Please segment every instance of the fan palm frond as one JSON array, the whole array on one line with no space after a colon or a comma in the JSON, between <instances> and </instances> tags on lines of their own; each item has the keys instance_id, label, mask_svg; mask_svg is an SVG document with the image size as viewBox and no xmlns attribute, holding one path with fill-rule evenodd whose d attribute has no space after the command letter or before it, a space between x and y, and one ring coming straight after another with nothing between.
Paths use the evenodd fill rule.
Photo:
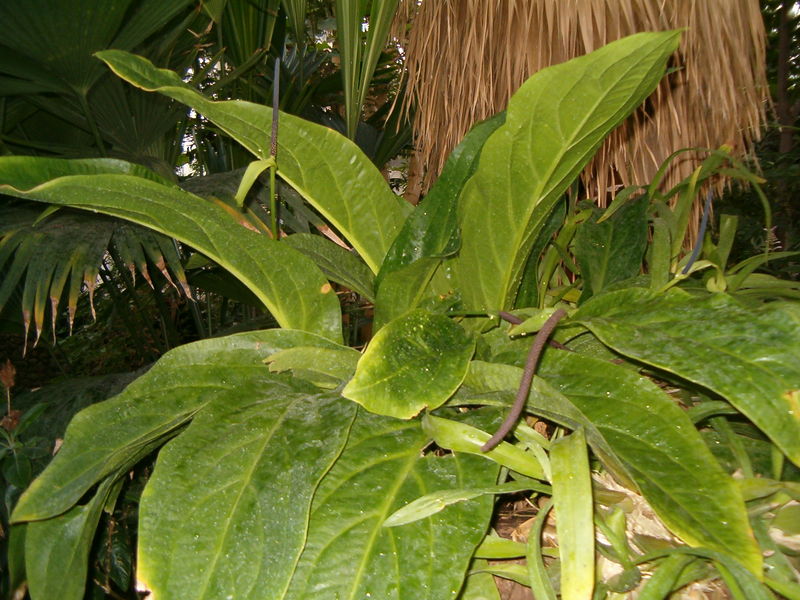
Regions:
<instances>
[{"instance_id":1,"label":"fan palm frond","mask_svg":"<svg viewBox=\"0 0 800 600\"><path fill-rule=\"evenodd\" d=\"M34 344L38 341L49 319L53 332L62 306L65 302L70 330L74 320L80 295L85 289L91 301L97 282L100 267L109 253L119 258L117 266L126 265L134 278L137 270L152 287L151 268L159 270L166 280L189 296L189 287L176 249L171 239L156 232L108 217L79 211L61 209L53 213L25 203L12 202L2 205L3 215L7 218L0 232L0 272L4 273L0 287L0 312L15 293L20 296L26 343L31 325L34 331Z\"/></svg>"},{"instance_id":2,"label":"fan palm frond","mask_svg":"<svg viewBox=\"0 0 800 600\"><path fill-rule=\"evenodd\" d=\"M0 139L13 153L26 154L40 153L79 157L111 155L149 164L158 159L171 167L181 148L174 131L185 110L176 110L171 102L120 83L92 53L110 46L136 51L172 68L189 65L195 55L192 45L196 40L188 31L202 15L193 10L190 0L117 0L103 4L88 0L52 3L46 0L11 0L0 3L0 85L7 106L0 117Z\"/></svg>"}]
</instances>

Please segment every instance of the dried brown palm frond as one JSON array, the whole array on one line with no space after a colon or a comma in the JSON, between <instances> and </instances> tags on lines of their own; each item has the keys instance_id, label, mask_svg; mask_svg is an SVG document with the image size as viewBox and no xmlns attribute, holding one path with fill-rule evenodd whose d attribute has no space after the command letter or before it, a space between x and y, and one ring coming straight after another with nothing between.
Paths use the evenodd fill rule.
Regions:
<instances>
[{"instance_id":1,"label":"dried brown palm frond","mask_svg":"<svg viewBox=\"0 0 800 600\"><path fill-rule=\"evenodd\" d=\"M582 176L588 194L604 205L610 187L650 182L663 160L675 150L690 147L715 148L729 143L738 157L746 153L760 134L768 96L765 68L765 36L758 0L424 0L403 0L396 30L406 48L408 76L406 110L413 103L416 156L425 174L422 189L427 189L441 169L448 154L475 122L504 109L509 97L527 77L542 68L591 51L611 41L641 31L686 28L674 65L680 68L667 76L647 103L611 135ZM697 164L696 157L686 154L670 168L663 185L670 186L685 178Z\"/></svg>"}]
</instances>

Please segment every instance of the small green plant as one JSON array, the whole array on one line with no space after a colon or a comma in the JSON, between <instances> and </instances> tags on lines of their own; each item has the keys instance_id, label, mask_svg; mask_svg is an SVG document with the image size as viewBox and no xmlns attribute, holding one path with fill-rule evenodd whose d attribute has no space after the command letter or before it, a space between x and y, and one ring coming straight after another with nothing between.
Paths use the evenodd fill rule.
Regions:
<instances>
[{"instance_id":1,"label":"small green plant","mask_svg":"<svg viewBox=\"0 0 800 600\"><path fill-rule=\"evenodd\" d=\"M402 202L354 144L330 130L281 113L277 152L270 152L271 109L242 101L211 102L171 73L122 51L98 53L118 75L140 88L161 93L193 108L265 162L273 155L278 177L291 186L353 246L352 254L317 236L269 237L244 228L225 210L140 167L113 160L62 161L14 156L0 159L0 191L22 198L92 210L132 220L191 246L238 277L268 308L282 328L206 340L174 349L117 396L76 414L55 459L21 497L13 513L14 530L24 537L26 578L33 600L83 598L90 547L103 511L113 511L127 472L156 451L159 458L140 498L136 576L140 587L159 599L498 598L491 573L529 585L537 598L600 599L638 590L641 598L662 598L698 579L721 578L737 598L798 597L797 565L790 543L800 461L800 310L791 302L745 305L729 294L654 284L624 285L638 273L648 245L648 201L629 202L593 229L562 209L563 194L605 138L654 89L679 41L678 32L633 35L566 64L543 70L518 89L504 114L476 126L452 155L435 188L415 210ZM543 500L525 545L488 533L495 495L520 492ZM341 308L329 279L375 300L374 336L362 354L342 343ZM549 285L573 236L582 286L554 292ZM552 424L547 437L522 418L496 446L489 442L517 397L524 414ZM544 348L529 389L519 389L525 371L532 372L529 333L554 329L552 346ZM636 528L634 514L645 505L665 534L658 539ZM556 518L557 547L540 535L553 510ZM650 256L649 266L663 265L674 280L673 260ZM613 575L595 567L600 558L617 567ZM526 556L526 565L486 562Z\"/></svg>"}]
</instances>

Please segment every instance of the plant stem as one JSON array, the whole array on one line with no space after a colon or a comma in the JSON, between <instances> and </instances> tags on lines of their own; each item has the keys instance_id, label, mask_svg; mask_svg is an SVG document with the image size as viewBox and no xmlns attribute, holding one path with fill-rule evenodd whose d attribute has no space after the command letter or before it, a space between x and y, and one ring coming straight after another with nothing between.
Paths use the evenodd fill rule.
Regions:
<instances>
[{"instance_id":1,"label":"plant stem","mask_svg":"<svg viewBox=\"0 0 800 600\"><path fill-rule=\"evenodd\" d=\"M277 211L278 210L275 185L276 166L274 165L269 168L270 174L270 213L271 223L270 227L273 240L279 240L278 220Z\"/></svg>"},{"instance_id":2,"label":"plant stem","mask_svg":"<svg viewBox=\"0 0 800 600\"><path fill-rule=\"evenodd\" d=\"M270 155L275 162L277 156L277 144L279 109L279 89L280 59L276 57L273 78L272 119L272 124L270 150ZM275 241L279 240L278 219L278 205L276 196L275 181L277 166L276 163L270 167L270 205L271 227L272 236Z\"/></svg>"},{"instance_id":3,"label":"plant stem","mask_svg":"<svg viewBox=\"0 0 800 600\"><path fill-rule=\"evenodd\" d=\"M565 309L558 309L550 316L536 335L528 355L515 401L509 414L495 433L481 448L481 452L487 452L496 447L515 425L522 413L529 394L533 378L540 355L549 337L559 322L566 314ZM506 319L509 314L503 312L501 316Z\"/></svg>"},{"instance_id":4,"label":"plant stem","mask_svg":"<svg viewBox=\"0 0 800 600\"><path fill-rule=\"evenodd\" d=\"M77 92L82 111L83 111L92 134L100 156L105 157L106 154L101 134L93 117L86 97L86 94Z\"/></svg>"}]
</instances>

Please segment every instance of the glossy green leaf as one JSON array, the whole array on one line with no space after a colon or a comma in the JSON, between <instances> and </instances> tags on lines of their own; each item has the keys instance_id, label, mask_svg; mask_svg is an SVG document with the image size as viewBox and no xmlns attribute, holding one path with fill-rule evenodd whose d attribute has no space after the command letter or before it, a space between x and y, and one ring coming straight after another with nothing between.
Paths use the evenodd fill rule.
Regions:
<instances>
[{"instance_id":1,"label":"glossy green leaf","mask_svg":"<svg viewBox=\"0 0 800 600\"><path fill-rule=\"evenodd\" d=\"M441 511L453 504L474 499L484 495L495 495L513 493L532 489L552 494L550 487L531 480L526 482L515 481L484 488L476 488L439 490L416 499L391 514L383 523L383 527L394 527L407 524L428 517Z\"/></svg>"},{"instance_id":2,"label":"glossy green leaf","mask_svg":"<svg viewBox=\"0 0 800 600\"><path fill-rule=\"evenodd\" d=\"M462 244L456 272L466 309L482 311L509 308L515 297L524 266L532 246L559 198L610 132L649 95L663 75L667 59L678 46L679 32L637 34L612 43L588 55L540 71L523 84L510 100L505 123L486 141L476 173L465 187L460 200L460 220L462 228Z\"/></svg>"},{"instance_id":3,"label":"glossy green leaf","mask_svg":"<svg viewBox=\"0 0 800 600\"><path fill-rule=\"evenodd\" d=\"M579 226L575 236L574 251L584 285L581 301L599 293L615 282L634 277L639 274L647 244L648 232L648 196L643 196L634 201L627 203L611 217L601 223L596 222L602 212L597 208L590 219Z\"/></svg>"},{"instance_id":4,"label":"glossy green leaf","mask_svg":"<svg viewBox=\"0 0 800 600\"><path fill-rule=\"evenodd\" d=\"M338 301L326 279L310 260L286 245L244 228L230 218L224 210L173 185L167 185L146 170L120 161L41 159L33 157L1 157L0 162L0 191L20 197L101 212L133 221L185 242L226 268L250 288L268 308L282 326L312 331L336 340L341 340L341 321Z\"/></svg>"},{"instance_id":5,"label":"glossy green leaf","mask_svg":"<svg viewBox=\"0 0 800 600\"><path fill-rule=\"evenodd\" d=\"M86 588L86 581L89 569L89 554L97 525L104 506L109 499L113 503L120 486L115 484L116 477L112 476L101 483L93 497L86 505L76 506L63 514L49 519L28 523L25 539L25 563L31 597L35 600L53 598L61 600L83 600Z\"/></svg>"},{"instance_id":6,"label":"glossy green leaf","mask_svg":"<svg viewBox=\"0 0 800 600\"><path fill-rule=\"evenodd\" d=\"M587 448L583 430L579 428L571 434L552 443L549 456L551 464L554 506L556 511L559 552L561 563L561 595L564 600L591 600L594 586L594 563L595 559L592 487Z\"/></svg>"},{"instance_id":7,"label":"glossy green leaf","mask_svg":"<svg viewBox=\"0 0 800 600\"><path fill-rule=\"evenodd\" d=\"M729 296L723 294L694 298L676 289L666 295L658 295L640 288L613 292L589 302L572 318L585 325L617 352L677 375L707 388L722 396L758 426L796 465L800 464L800 324L790 319L779 303L768 304L757 310L745 308Z\"/></svg>"},{"instance_id":8,"label":"glossy green leaf","mask_svg":"<svg viewBox=\"0 0 800 600\"><path fill-rule=\"evenodd\" d=\"M108 475L132 465L179 430L200 410L218 398L238 397L250 391L257 398L263 387L273 380L262 360L280 350L300 345L341 348L324 338L304 332L287 330L269 330L207 340L183 346L164 355L149 371L126 388L124 392L112 399L89 407L77 414L67 429L63 445L46 469L31 485L21 497L12 516L16 522L49 518L64 512L76 503L87 490Z\"/></svg>"},{"instance_id":9,"label":"glossy green leaf","mask_svg":"<svg viewBox=\"0 0 800 600\"><path fill-rule=\"evenodd\" d=\"M568 352L558 352L545 357L539 371L541 377L562 394L594 425L633 478L641 492L667 526L689 544L708 547L735 558L755 573L761 572L761 556L751 532L743 499L733 479L720 467L686 414L659 388L649 380L631 371L604 361Z\"/></svg>"},{"instance_id":10,"label":"glossy green leaf","mask_svg":"<svg viewBox=\"0 0 800 600\"><path fill-rule=\"evenodd\" d=\"M262 376L246 368L247 380L229 381L226 392L197 414L190 426L160 452L158 461L140 501L138 580L156 597L195 600L231 597L246 599L282 598L305 540L310 503L318 483L342 450L356 407L335 394L323 394L303 381L266 373Z\"/></svg>"},{"instance_id":11,"label":"glossy green leaf","mask_svg":"<svg viewBox=\"0 0 800 600\"><path fill-rule=\"evenodd\" d=\"M284 238L282 242L287 243L300 252L311 258L329 279L344 286L369 300L374 300L373 275L365 263L353 253L325 238L319 235L297 233Z\"/></svg>"},{"instance_id":12,"label":"glossy green leaf","mask_svg":"<svg viewBox=\"0 0 800 600\"><path fill-rule=\"evenodd\" d=\"M342 395L361 404L372 412L405 419L413 417L425 407L433 409L445 402L459 386L465 375L475 346L474 340L462 327L443 315L434 315L422 310L416 310L394 320L379 331L370 343L358 364L355 376L342 391Z\"/></svg>"},{"instance_id":13,"label":"glossy green leaf","mask_svg":"<svg viewBox=\"0 0 800 600\"><path fill-rule=\"evenodd\" d=\"M281 112L279 129L277 161L279 174L343 234L375 274L411 207L391 191L379 171L354 144L333 130ZM260 159L268 159L272 111L269 107L241 101L212 101L188 86L173 72L156 68L146 59L115 50L108 50L96 54L120 76L136 86L149 91L156 91L189 105L218 126Z\"/></svg>"},{"instance_id":14,"label":"glossy green leaf","mask_svg":"<svg viewBox=\"0 0 800 600\"><path fill-rule=\"evenodd\" d=\"M360 355L356 350L347 347L333 348L326 348L306 346L297 346L274 353L266 360L271 371L276 372L291 371L295 377L302 378L324 387L338 387L350 379L354 374Z\"/></svg>"},{"instance_id":15,"label":"glossy green leaf","mask_svg":"<svg viewBox=\"0 0 800 600\"><path fill-rule=\"evenodd\" d=\"M533 454L526 452L521 448L503 441L491 450L484 452L480 448L491 438L490 434L470 424L427 414L423 416L422 425L428 435L441 447L459 452L469 453L494 462L523 475L537 479L545 480L545 473L543 467Z\"/></svg>"},{"instance_id":16,"label":"glossy green leaf","mask_svg":"<svg viewBox=\"0 0 800 600\"><path fill-rule=\"evenodd\" d=\"M378 281L393 271L426 257L441 258L451 255L458 250L459 242L457 215L457 199L466 182L476 169L482 148L487 139L506 120L504 112L475 125L451 153L440 175L430 190L407 219L387 254L378 277Z\"/></svg>"},{"instance_id":17,"label":"glossy green leaf","mask_svg":"<svg viewBox=\"0 0 800 600\"><path fill-rule=\"evenodd\" d=\"M437 489L489 486L497 479L497 467L474 457L457 454L440 457L430 453L423 456L422 450L430 441L416 422L405 422L359 411L346 447L316 492L313 503L307 542L286 597L290 600L338 600L370 598L385 600L424 599L454 599L460 590L472 553L484 535L492 507L491 499L485 496L470 502L459 503L429 518L399 527L386 528L381 525L390 514L408 502Z\"/></svg>"},{"instance_id":18,"label":"glossy green leaf","mask_svg":"<svg viewBox=\"0 0 800 600\"><path fill-rule=\"evenodd\" d=\"M575 353L547 351L544 355L528 401L528 411L574 429L583 426L593 451L616 476L623 480L631 479L666 524L687 542L715 549L735 557L755 572L759 572L761 560L750 530L741 493L730 476L719 466L686 414L652 382L621 366ZM507 406L511 404L522 370L511 366L482 363L475 361L463 383L474 390L471 395L456 400L473 404L481 400Z\"/></svg>"},{"instance_id":19,"label":"glossy green leaf","mask_svg":"<svg viewBox=\"0 0 800 600\"><path fill-rule=\"evenodd\" d=\"M441 262L440 258L422 257L410 264L401 266L384 277L378 289L374 313L373 330L377 333L387 323L408 311L420 307L424 299L431 294L430 283L435 271Z\"/></svg>"},{"instance_id":20,"label":"glossy green leaf","mask_svg":"<svg viewBox=\"0 0 800 600\"><path fill-rule=\"evenodd\" d=\"M378 289L375 311L375 331L379 329L386 323L407 311L417 307L426 294L431 294L428 284L441 259L456 253L460 244L457 219L457 199L465 183L475 170L482 147L489 135L501 125L505 117L503 112L490 119L475 125L450 155L441 174L429 192L407 219L386 255L376 280Z\"/></svg>"}]
</instances>

